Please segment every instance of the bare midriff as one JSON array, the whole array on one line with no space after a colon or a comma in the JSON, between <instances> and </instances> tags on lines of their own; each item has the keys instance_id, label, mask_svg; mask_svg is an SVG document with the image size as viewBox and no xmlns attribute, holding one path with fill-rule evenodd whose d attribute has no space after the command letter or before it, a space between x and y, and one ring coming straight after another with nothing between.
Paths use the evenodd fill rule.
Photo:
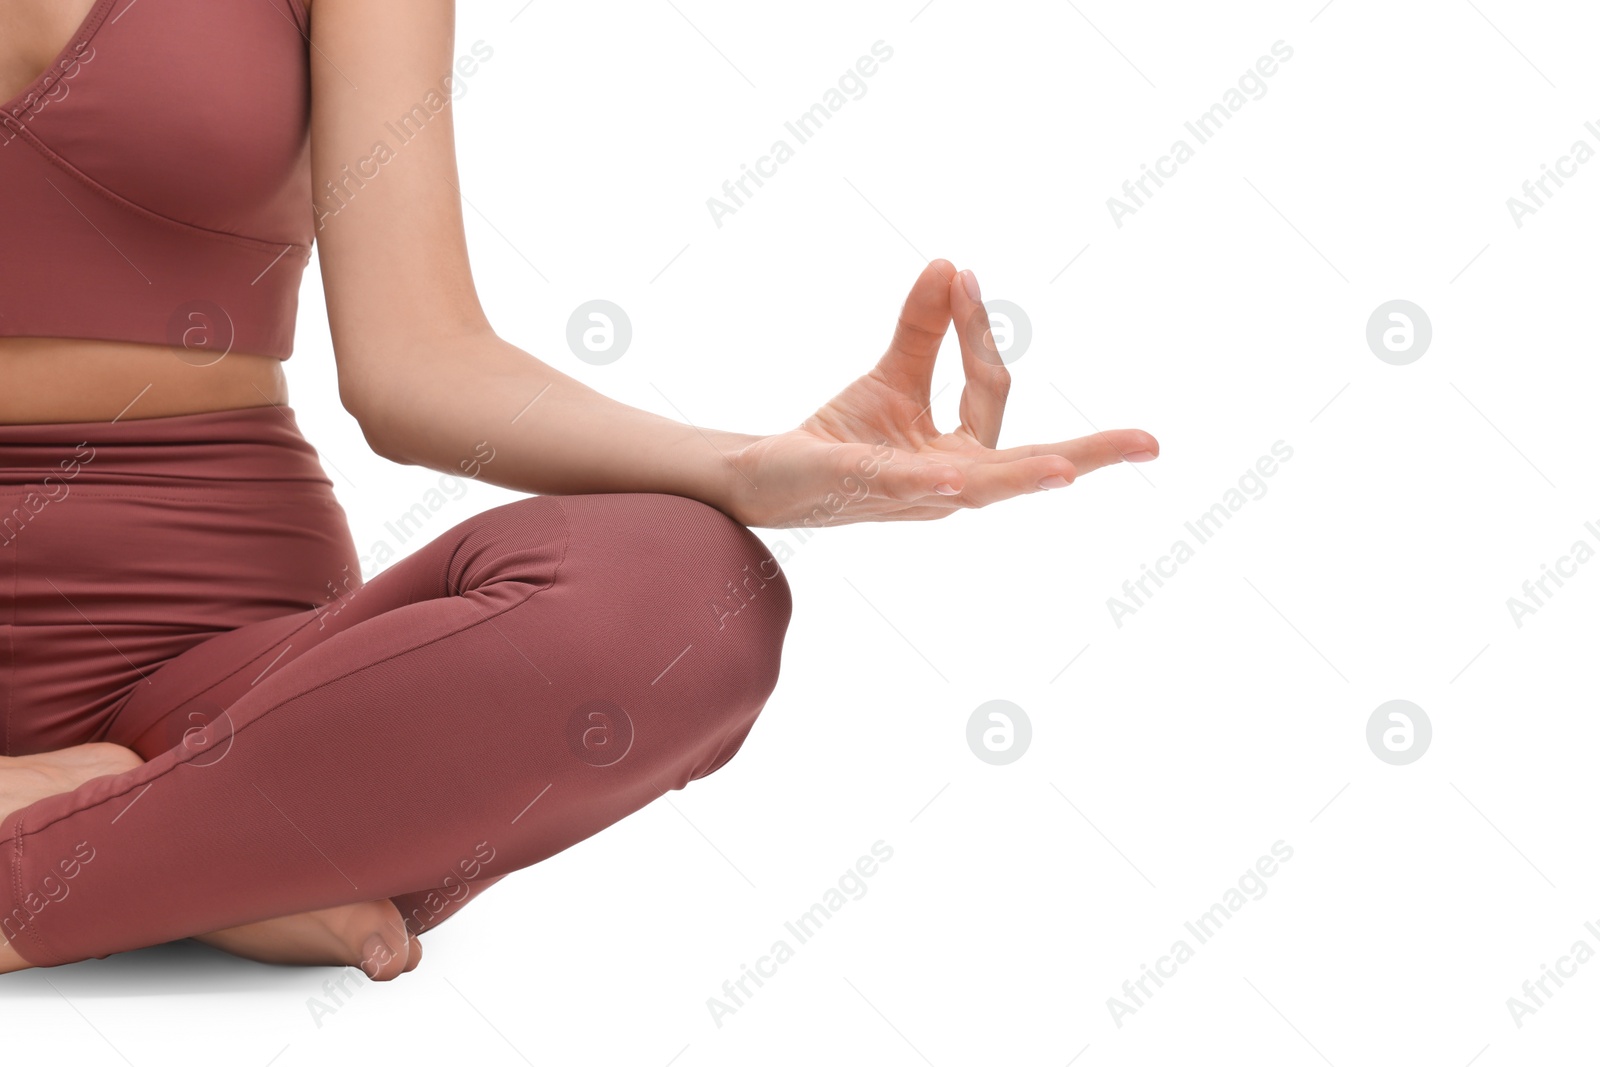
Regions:
<instances>
[{"instance_id":1,"label":"bare midriff","mask_svg":"<svg viewBox=\"0 0 1600 1067\"><path fill-rule=\"evenodd\" d=\"M0 338L0 424L49 423L140 419L288 403L287 383L281 359L230 352L218 358L213 352L122 342L50 338Z\"/></svg>"}]
</instances>

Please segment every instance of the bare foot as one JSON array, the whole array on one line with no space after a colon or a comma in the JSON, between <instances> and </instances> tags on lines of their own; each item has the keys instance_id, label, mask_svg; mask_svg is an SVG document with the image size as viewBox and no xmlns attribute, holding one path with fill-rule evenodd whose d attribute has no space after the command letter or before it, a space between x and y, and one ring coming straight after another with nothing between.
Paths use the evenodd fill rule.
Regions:
<instances>
[{"instance_id":1,"label":"bare foot","mask_svg":"<svg viewBox=\"0 0 1600 1067\"><path fill-rule=\"evenodd\" d=\"M0 757L0 819L43 798L70 791L95 778L122 773L145 762L134 752L124 747L107 743L90 743L56 751L18 757ZM33 966L18 955L9 942L0 940L0 974L27 969Z\"/></svg>"},{"instance_id":2,"label":"bare foot","mask_svg":"<svg viewBox=\"0 0 1600 1067\"><path fill-rule=\"evenodd\" d=\"M199 936L193 939L247 959L270 963L294 965L357 965L372 981L386 981L413 970L421 960L422 948L419 938L408 936L401 914L388 898L276 918Z\"/></svg>"},{"instance_id":3,"label":"bare foot","mask_svg":"<svg viewBox=\"0 0 1600 1067\"><path fill-rule=\"evenodd\" d=\"M71 791L94 778L122 773L141 765L144 761L130 749L110 743L90 743L61 750L19 757L0 757L0 819L45 797Z\"/></svg>"},{"instance_id":4,"label":"bare foot","mask_svg":"<svg viewBox=\"0 0 1600 1067\"><path fill-rule=\"evenodd\" d=\"M237 956L262 962L292 965L357 965L372 981L387 981L416 968L423 954L420 938L408 936L397 908L388 898L281 917L198 936L193 939ZM8 941L0 940L0 974L28 969L33 966L16 953Z\"/></svg>"},{"instance_id":5,"label":"bare foot","mask_svg":"<svg viewBox=\"0 0 1600 1067\"><path fill-rule=\"evenodd\" d=\"M389 980L418 966L422 952L420 940L407 935L402 917L391 901L380 899L277 918L199 936L194 939L238 956L264 962L305 965L357 965L374 981ZM47 796L68 792L95 778L122 773L145 762L132 750L111 743L91 743L51 752L19 757L0 757L0 818ZM33 967L0 937L0 975Z\"/></svg>"}]
</instances>

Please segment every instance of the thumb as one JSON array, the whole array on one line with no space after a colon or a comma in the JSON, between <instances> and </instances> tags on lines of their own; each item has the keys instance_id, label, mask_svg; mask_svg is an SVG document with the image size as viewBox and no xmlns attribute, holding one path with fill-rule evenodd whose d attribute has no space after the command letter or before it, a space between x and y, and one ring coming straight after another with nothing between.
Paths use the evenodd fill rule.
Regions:
<instances>
[{"instance_id":1,"label":"thumb","mask_svg":"<svg viewBox=\"0 0 1600 1067\"><path fill-rule=\"evenodd\" d=\"M949 260L933 259L915 281L904 303L889 348L877 364L879 372L897 391L925 399L932 379L932 371L941 343L951 321L950 282L957 272Z\"/></svg>"}]
</instances>

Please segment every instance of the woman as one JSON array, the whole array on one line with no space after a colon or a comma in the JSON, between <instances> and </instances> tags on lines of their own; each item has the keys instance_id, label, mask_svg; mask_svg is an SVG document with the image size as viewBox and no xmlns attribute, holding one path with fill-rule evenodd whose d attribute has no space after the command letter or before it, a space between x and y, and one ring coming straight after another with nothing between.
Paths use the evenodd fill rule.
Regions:
<instances>
[{"instance_id":1,"label":"woman","mask_svg":"<svg viewBox=\"0 0 1600 1067\"><path fill-rule=\"evenodd\" d=\"M725 763L739 749L775 683L791 605L786 580L749 527L933 518L1070 483L1079 472L1157 454L1150 435L1129 429L1061 443L996 449L1009 376L994 347L974 276L935 259L915 281L886 354L797 429L769 436L700 430L612 401L495 336L475 295L462 228L448 99L454 5L382 0L5 0L0 14L0 497L3 681L0 685L0 971L51 966L190 936L255 960L354 965L381 981L417 965L419 937L508 872L540 861ZM379 455L535 494L466 520L364 585L343 510L289 406L282 366L291 349L298 283L317 240L343 402ZM956 323L966 378L957 430L940 434L928 416L931 367L949 324ZM416 134L376 152L396 117Z\"/></svg>"}]
</instances>

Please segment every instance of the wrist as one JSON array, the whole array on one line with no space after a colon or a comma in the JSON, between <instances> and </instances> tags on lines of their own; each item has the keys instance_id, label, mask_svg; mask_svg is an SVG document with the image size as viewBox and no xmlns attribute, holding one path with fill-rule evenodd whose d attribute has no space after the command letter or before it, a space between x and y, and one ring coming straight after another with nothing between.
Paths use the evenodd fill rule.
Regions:
<instances>
[{"instance_id":1,"label":"wrist","mask_svg":"<svg viewBox=\"0 0 1600 1067\"><path fill-rule=\"evenodd\" d=\"M753 487L745 462L750 446L765 439L763 435L706 429L690 431L694 440L686 445L696 451L700 458L692 496L714 506L742 524L750 526L748 506Z\"/></svg>"}]
</instances>

